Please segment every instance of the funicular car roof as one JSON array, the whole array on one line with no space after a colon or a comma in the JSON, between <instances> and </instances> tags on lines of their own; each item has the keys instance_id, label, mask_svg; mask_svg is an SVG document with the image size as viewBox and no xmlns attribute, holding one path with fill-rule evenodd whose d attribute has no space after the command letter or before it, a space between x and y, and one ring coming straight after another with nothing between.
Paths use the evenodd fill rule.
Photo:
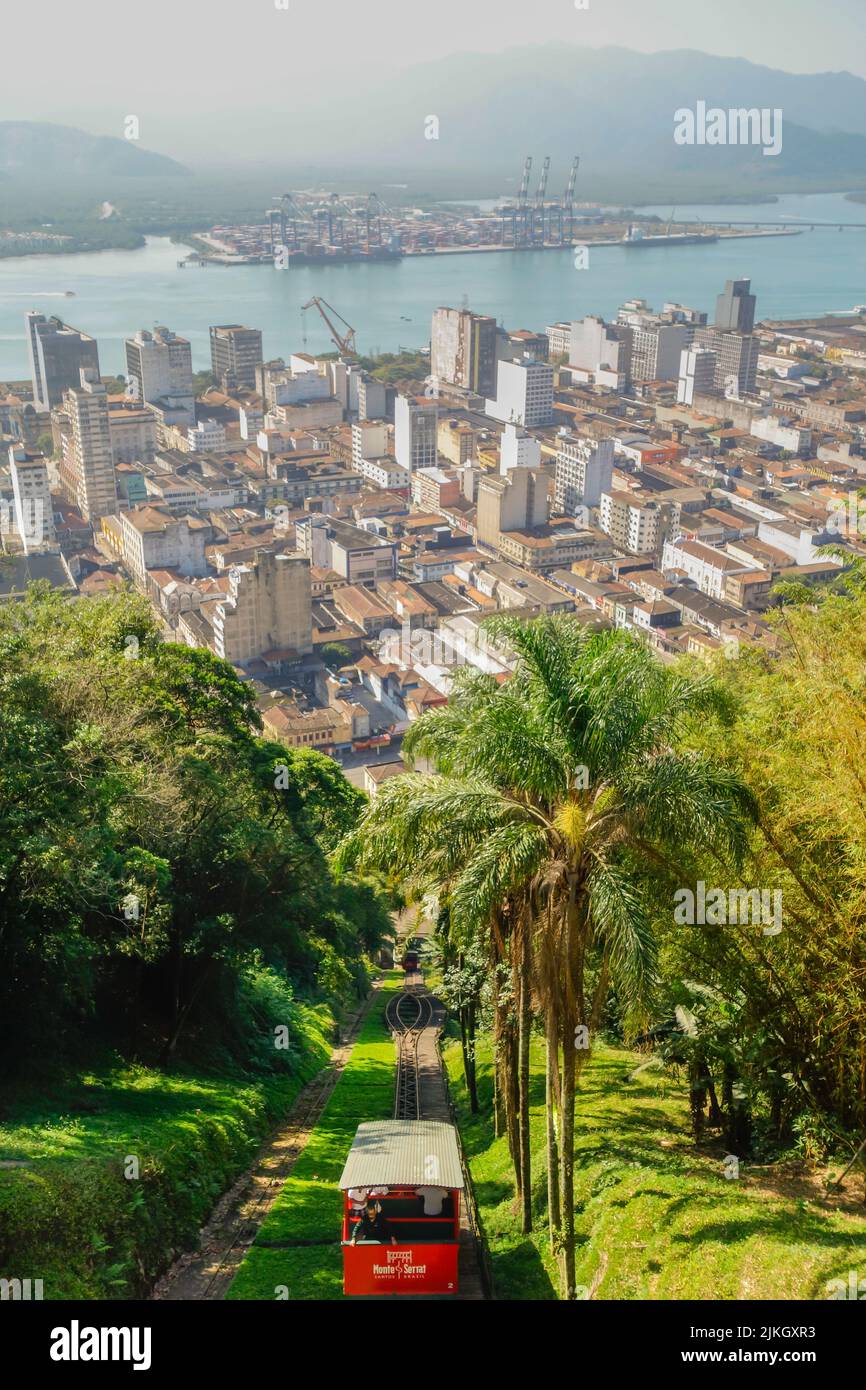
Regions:
<instances>
[{"instance_id":1,"label":"funicular car roof","mask_svg":"<svg viewBox=\"0 0 866 1390\"><path fill-rule=\"evenodd\" d=\"M389 1120L363 1123L359 1127L347 1158L339 1186L341 1190L379 1186L416 1186L433 1185L448 1189L464 1189L464 1180L454 1125L442 1122L422 1120Z\"/></svg>"}]
</instances>

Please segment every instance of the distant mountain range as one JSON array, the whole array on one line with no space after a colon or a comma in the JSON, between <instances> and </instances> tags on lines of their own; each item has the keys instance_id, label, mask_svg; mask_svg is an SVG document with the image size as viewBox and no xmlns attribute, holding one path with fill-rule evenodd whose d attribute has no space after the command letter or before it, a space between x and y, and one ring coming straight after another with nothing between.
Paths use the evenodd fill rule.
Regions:
<instances>
[{"instance_id":1,"label":"distant mountain range","mask_svg":"<svg viewBox=\"0 0 866 1390\"><path fill-rule=\"evenodd\" d=\"M305 157L334 163L350 156L378 167L480 170L519 178L524 155L532 153L538 167L546 154L552 156L551 190L562 190L573 155L580 153L583 186L629 171L645 176L665 175L690 181L741 176L746 182L814 179L846 187L846 174L853 177L852 187L866 185L866 81L847 73L798 75L689 50L644 54L617 47L595 49L555 44L489 54L465 53L413 67L397 79L308 111L302 136ZM766 157L754 146L686 146L673 142L674 114L679 108L694 108L699 100L709 107L782 109L784 144L778 157ZM438 116L439 140L424 140L425 117ZM291 144L286 141L286 159L291 163Z\"/></svg>"},{"instance_id":2,"label":"distant mountain range","mask_svg":"<svg viewBox=\"0 0 866 1390\"><path fill-rule=\"evenodd\" d=\"M133 141L115 137L95 136L75 128L47 123L0 121L0 177L6 175L30 180L48 178L66 179L70 176L102 176L159 177L184 175L189 172L173 159L141 148Z\"/></svg>"},{"instance_id":3,"label":"distant mountain range","mask_svg":"<svg viewBox=\"0 0 866 1390\"><path fill-rule=\"evenodd\" d=\"M363 68L349 93L322 83L318 101L293 96L292 86L239 109L207 113L208 162L270 179L269 168L284 171L288 187L312 183L342 171L359 186L407 177L415 189L464 189L462 196L515 191L526 154L533 154L532 194L545 156L551 155L549 197L561 194L575 153L581 156L578 199L626 199L650 193L696 201L703 192L731 197L788 191L866 189L866 81L849 73L795 74L687 49L646 55L620 47L594 48L551 44L484 54L465 52L415 66L386 80ZM0 122L0 176L6 183L45 178L174 177L189 173L180 163L121 138L98 137L70 127L36 122ZM675 112L701 103L708 108L782 110L782 148L769 158L756 145L681 145L674 141ZM438 139L425 139L431 115L438 119ZM163 146L170 146L170 129L161 124Z\"/></svg>"}]
</instances>

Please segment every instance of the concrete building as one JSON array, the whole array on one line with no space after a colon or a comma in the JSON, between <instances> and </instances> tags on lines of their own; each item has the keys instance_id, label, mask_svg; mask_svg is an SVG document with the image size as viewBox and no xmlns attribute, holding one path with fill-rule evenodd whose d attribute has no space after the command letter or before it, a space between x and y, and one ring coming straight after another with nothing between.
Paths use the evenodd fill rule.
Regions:
<instances>
[{"instance_id":1,"label":"concrete building","mask_svg":"<svg viewBox=\"0 0 866 1390\"><path fill-rule=\"evenodd\" d=\"M212 373L223 391L234 392L240 387L256 388L256 368L263 362L262 331L233 323L229 325L211 326L209 330Z\"/></svg>"},{"instance_id":2,"label":"concrete building","mask_svg":"<svg viewBox=\"0 0 866 1390\"><path fill-rule=\"evenodd\" d=\"M663 317L652 312L644 301L631 301L618 311L617 324L630 329L630 377L633 382L677 380L682 352L691 343L695 329L690 324L666 321Z\"/></svg>"},{"instance_id":3,"label":"concrete building","mask_svg":"<svg viewBox=\"0 0 866 1390\"><path fill-rule=\"evenodd\" d=\"M487 475L480 478L478 488L477 517L477 530L478 542L499 550L501 533L510 530L520 531L541 527L547 524L549 517L548 485L546 476L540 471L527 468L514 468L504 476Z\"/></svg>"},{"instance_id":4,"label":"concrete building","mask_svg":"<svg viewBox=\"0 0 866 1390\"><path fill-rule=\"evenodd\" d=\"M431 337L431 374L435 380L459 387L485 397L493 395L496 390L497 341L497 324L494 318L475 314L469 311L442 307L433 312Z\"/></svg>"},{"instance_id":5,"label":"concrete building","mask_svg":"<svg viewBox=\"0 0 866 1390\"><path fill-rule=\"evenodd\" d=\"M498 365L496 398L486 401L486 414L502 422L511 423L527 428L543 427L553 423L554 370L548 363L526 358L519 361L501 361Z\"/></svg>"},{"instance_id":6,"label":"concrete building","mask_svg":"<svg viewBox=\"0 0 866 1390\"><path fill-rule=\"evenodd\" d=\"M360 421L379 421L385 418L387 411L387 392L384 384L365 374L360 379L358 383L358 416Z\"/></svg>"},{"instance_id":7,"label":"concrete building","mask_svg":"<svg viewBox=\"0 0 866 1390\"><path fill-rule=\"evenodd\" d=\"M680 358L677 399L678 403L693 406L696 395L712 394L716 376L717 354L708 347L691 346L682 352Z\"/></svg>"},{"instance_id":8,"label":"concrete building","mask_svg":"<svg viewBox=\"0 0 866 1390\"><path fill-rule=\"evenodd\" d=\"M382 457L363 460L360 469L362 476L374 486L384 490L407 490L410 484L411 475L392 458Z\"/></svg>"},{"instance_id":9,"label":"concrete building","mask_svg":"<svg viewBox=\"0 0 866 1390\"><path fill-rule=\"evenodd\" d=\"M599 507L602 495L611 489L614 463L614 440L600 440L583 439L572 434L564 433L559 435L555 475L555 510L563 515L576 516L580 508Z\"/></svg>"},{"instance_id":10,"label":"concrete building","mask_svg":"<svg viewBox=\"0 0 866 1390\"><path fill-rule=\"evenodd\" d=\"M436 467L438 460L438 450L437 443L439 415L435 400L398 395L395 405L395 456L399 465L411 474L418 468Z\"/></svg>"},{"instance_id":11,"label":"concrete building","mask_svg":"<svg viewBox=\"0 0 866 1390\"><path fill-rule=\"evenodd\" d=\"M750 293L750 279L745 279L727 280L724 292L717 297L715 321L715 326L724 331L733 331L745 334L752 334L755 321L756 297Z\"/></svg>"},{"instance_id":12,"label":"concrete building","mask_svg":"<svg viewBox=\"0 0 866 1390\"><path fill-rule=\"evenodd\" d=\"M60 403L65 389L79 385L81 369L90 370L99 378L98 346L95 339L69 326L57 317L47 318L40 313L28 312L25 317L34 405L38 412L46 412Z\"/></svg>"},{"instance_id":13,"label":"concrete building","mask_svg":"<svg viewBox=\"0 0 866 1390\"><path fill-rule=\"evenodd\" d=\"M438 512L456 502L461 495L460 481L456 474L438 468L418 469L412 477L412 502L424 512Z\"/></svg>"},{"instance_id":14,"label":"concrete building","mask_svg":"<svg viewBox=\"0 0 866 1390\"><path fill-rule=\"evenodd\" d=\"M117 510L117 494L110 428L108 396L96 373L82 368L79 386L69 388L63 398L63 409L69 424L66 452L60 467L61 484L68 498L78 509L86 521L93 522Z\"/></svg>"},{"instance_id":15,"label":"concrete building","mask_svg":"<svg viewBox=\"0 0 866 1390\"><path fill-rule=\"evenodd\" d=\"M615 546L632 554L653 554L659 546L662 514L659 502L638 499L631 493L612 490L603 493L600 500L599 523L601 530L610 537Z\"/></svg>"},{"instance_id":16,"label":"concrete building","mask_svg":"<svg viewBox=\"0 0 866 1390\"><path fill-rule=\"evenodd\" d=\"M151 331L142 329L125 342L128 379L133 382L138 400L158 407L166 423L187 426L195 426L195 405L190 342L159 325Z\"/></svg>"},{"instance_id":17,"label":"concrete building","mask_svg":"<svg viewBox=\"0 0 866 1390\"><path fill-rule=\"evenodd\" d=\"M29 452L19 445L9 445L8 453L13 494L15 525L23 551L27 555L56 548L56 541L53 507L47 463L43 454Z\"/></svg>"},{"instance_id":18,"label":"concrete building","mask_svg":"<svg viewBox=\"0 0 866 1390\"><path fill-rule=\"evenodd\" d=\"M397 547L395 543L380 538L361 528L326 515L316 514L299 519L295 528L296 546L316 568L332 570L350 584L373 586L380 580L397 578Z\"/></svg>"},{"instance_id":19,"label":"concrete building","mask_svg":"<svg viewBox=\"0 0 866 1390\"><path fill-rule=\"evenodd\" d=\"M234 665L244 666L255 660L262 660L275 665L288 665L313 651L310 561L302 556L262 550L252 563L236 566L229 571L229 594L226 600L216 605L213 617L214 647L217 654Z\"/></svg>"},{"instance_id":20,"label":"concrete building","mask_svg":"<svg viewBox=\"0 0 866 1390\"><path fill-rule=\"evenodd\" d=\"M535 437L519 426L510 423L506 425L500 441L500 474L504 476L514 467L540 468L541 464L541 444Z\"/></svg>"},{"instance_id":21,"label":"concrete building","mask_svg":"<svg viewBox=\"0 0 866 1390\"><path fill-rule=\"evenodd\" d=\"M123 511L110 520L118 522L123 561L135 583L144 589L148 570L174 570L185 576L204 576L209 572L205 551L213 536L212 526L202 519L189 516L177 517L164 507L144 506Z\"/></svg>"},{"instance_id":22,"label":"concrete building","mask_svg":"<svg viewBox=\"0 0 866 1390\"><path fill-rule=\"evenodd\" d=\"M148 408L132 401L109 399L109 426L113 460L116 466L123 463L152 463L156 448L156 418Z\"/></svg>"},{"instance_id":23,"label":"concrete building","mask_svg":"<svg viewBox=\"0 0 866 1390\"><path fill-rule=\"evenodd\" d=\"M462 467L471 464L476 458L478 443L482 432L470 425L462 424L456 419L442 419L439 424L437 438L439 453L450 462Z\"/></svg>"},{"instance_id":24,"label":"concrete building","mask_svg":"<svg viewBox=\"0 0 866 1390\"><path fill-rule=\"evenodd\" d=\"M388 453L389 438L387 425L379 422L365 422L352 424L352 467L360 473L364 460L384 458Z\"/></svg>"},{"instance_id":25,"label":"concrete building","mask_svg":"<svg viewBox=\"0 0 866 1390\"><path fill-rule=\"evenodd\" d=\"M751 336L714 327L706 327L695 330L694 347L709 349L716 357L713 386L715 392L734 397L754 393L756 388L757 364L759 348L758 340Z\"/></svg>"},{"instance_id":26,"label":"concrete building","mask_svg":"<svg viewBox=\"0 0 866 1390\"><path fill-rule=\"evenodd\" d=\"M225 448L226 440L226 432L224 426L212 418L200 421L194 428L187 429L188 448L191 453L204 452L219 452Z\"/></svg>"},{"instance_id":27,"label":"concrete building","mask_svg":"<svg viewBox=\"0 0 866 1390\"><path fill-rule=\"evenodd\" d=\"M810 454L812 445L812 430L805 427L798 427L783 417L772 415L753 420L750 429L752 436L772 444L781 450L806 457Z\"/></svg>"},{"instance_id":28,"label":"concrete building","mask_svg":"<svg viewBox=\"0 0 866 1390\"><path fill-rule=\"evenodd\" d=\"M568 362L570 366L595 375L606 374L628 381L630 377L631 333L625 325L608 325L598 316L588 316L571 324L571 331Z\"/></svg>"}]
</instances>

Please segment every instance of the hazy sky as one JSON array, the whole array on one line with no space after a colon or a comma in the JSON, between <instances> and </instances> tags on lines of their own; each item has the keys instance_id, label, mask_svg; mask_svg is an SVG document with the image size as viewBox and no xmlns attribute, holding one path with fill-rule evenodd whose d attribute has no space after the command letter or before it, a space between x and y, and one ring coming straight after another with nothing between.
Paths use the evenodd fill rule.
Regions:
<instances>
[{"instance_id":1,"label":"hazy sky","mask_svg":"<svg viewBox=\"0 0 866 1390\"><path fill-rule=\"evenodd\" d=\"M618 45L648 51L690 47L800 72L846 69L866 78L866 0L670 0L588 0L588 9L578 9L574 0L278 0L141 0L131 8L119 0L39 0L28 5L7 6L0 22L0 48L4 55L0 100L0 119L42 119L77 125L101 134L123 134L123 117L134 112L142 122L142 145L196 163L229 149L230 117L320 99L327 91L350 95L353 83L366 84L412 64L466 50L488 52L549 41Z\"/></svg>"}]
</instances>

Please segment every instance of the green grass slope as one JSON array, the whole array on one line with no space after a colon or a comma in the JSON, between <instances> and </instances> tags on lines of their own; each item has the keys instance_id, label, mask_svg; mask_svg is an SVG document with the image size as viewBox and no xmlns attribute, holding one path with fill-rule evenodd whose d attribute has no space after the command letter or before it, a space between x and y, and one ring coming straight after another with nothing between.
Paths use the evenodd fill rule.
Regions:
<instances>
[{"instance_id":1,"label":"green grass slope","mask_svg":"<svg viewBox=\"0 0 866 1390\"><path fill-rule=\"evenodd\" d=\"M631 1078L640 1059L622 1049L598 1048L580 1084L576 1128L575 1177L578 1239L577 1281L583 1297L604 1300L684 1300L827 1299L827 1282L856 1270L866 1274L866 1211L823 1201L818 1183L797 1185L771 1168L743 1164L738 1181L725 1178L723 1150L695 1149L690 1136L681 1082L654 1072ZM482 1043L478 1062L483 1115L470 1116L462 1076L459 1045L448 1044L446 1062L490 1254L498 1299L557 1299L558 1280L547 1233L544 1122L544 1056L541 1042L533 1044L532 1139L536 1229L532 1236L521 1235L506 1140L494 1138L490 1112L491 1091L490 1052Z\"/></svg>"},{"instance_id":2,"label":"green grass slope","mask_svg":"<svg viewBox=\"0 0 866 1390\"><path fill-rule=\"evenodd\" d=\"M396 1050L383 1016L390 995L401 989L402 972L390 972L363 1025L350 1058L309 1141L260 1230L226 1297L235 1300L288 1298L292 1300L334 1300L342 1298L342 1260L340 1240L341 1199L337 1184L358 1125L364 1121L389 1118L393 1112Z\"/></svg>"},{"instance_id":3,"label":"green grass slope","mask_svg":"<svg viewBox=\"0 0 866 1390\"><path fill-rule=\"evenodd\" d=\"M0 1277L42 1278L45 1299L142 1297L175 1253L194 1244L199 1228L217 1199L252 1160L261 1140L310 1077L328 1061L332 1018L328 1008L299 1006L304 1044L300 1064L291 1073L257 1080L235 1076L207 1076L185 1071L165 1072L127 1065L72 1077L43 1090L38 1098L25 1095L4 1098L0 1111ZM128 1178L130 1156L138 1159L139 1177Z\"/></svg>"}]
</instances>

